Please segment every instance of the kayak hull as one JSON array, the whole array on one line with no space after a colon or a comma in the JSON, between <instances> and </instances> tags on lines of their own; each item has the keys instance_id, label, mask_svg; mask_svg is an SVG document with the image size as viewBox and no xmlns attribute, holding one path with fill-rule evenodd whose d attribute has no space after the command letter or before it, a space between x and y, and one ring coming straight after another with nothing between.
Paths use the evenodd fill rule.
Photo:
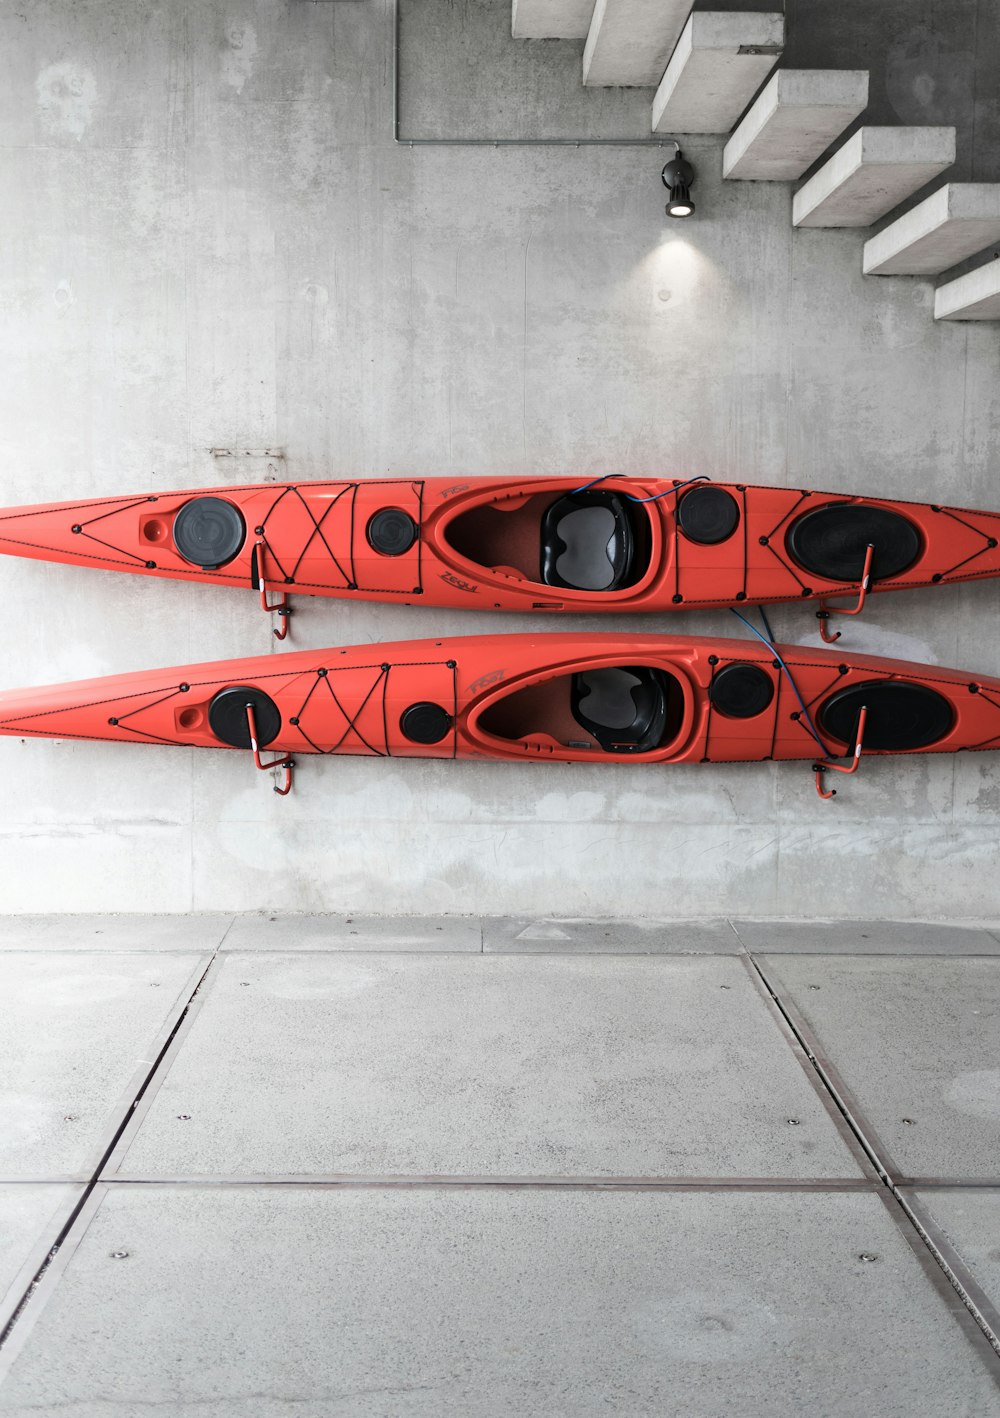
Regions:
<instances>
[{"instance_id":1,"label":"kayak hull","mask_svg":"<svg viewBox=\"0 0 1000 1418\"><path fill-rule=\"evenodd\" d=\"M573 478L401 479L244 485L0 509L0 552L18 556L150 576L289 593L448 607L512 611L643 612L814 599L858 592L868 538L875 542L871 591L912 588L1000 576L1000 513L761 486L614 477L581 486ZM621 508L635 544L626 575L610 567L607 585L571 585L559 572L559 557L547 556L545 524L553 506L579 497L610 500Z\"/></svg>"},{"instance_id":2,"label":"kayak hull","mask_svg":"<svg viewBox=\"0 0 1000 1418\"><path fill-rule=\"evenodd\" d=\"M246 704L254 704L260 746L280 754L343 754L379 757L488 759L518 761L706 763L809 759L851 751L861 706L870 708L867 752L946 752L1000 748L1000 681L901 661L721 638L551 633L543 635L465 637L310 650L140 672L0 694L0 734L194 747L247 748ZM612 693L604 720L595 708L625 676L631 706L653 696L632 725L621 727Z\"/></svg>"}]
</instances>

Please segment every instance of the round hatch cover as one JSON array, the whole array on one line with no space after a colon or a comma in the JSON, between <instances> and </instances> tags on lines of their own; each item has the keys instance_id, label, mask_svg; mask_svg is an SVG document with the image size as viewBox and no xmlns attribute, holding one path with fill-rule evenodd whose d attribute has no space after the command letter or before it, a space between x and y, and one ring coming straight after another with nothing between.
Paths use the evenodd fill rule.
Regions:
<instances>
[{"instance_id":1,"label":"round hatch cover","mask_svg":"<svg viewBox=\"0 0 1000 1418\"><path fill-rule=\"evenodd\" d=\"M774 696L774 686L771 676L760 665L740 662L727 665L715 675L708 691L712 705L720 713L727 717L743 719L756 716L768 708Z\"/></svg>"},{"instance_id":2,"label":"round hatch cover","mask_svg":"<svg viewBox=\"0 0 1000 1418\"><path fill-rule=\"evenodd\" d=\"M681 530L689 540L706 545L718 544L728 539L736 529L739 523L740 511L735 498L722 488L710 486L700 486L690 490L680 500L678 506L678 518Z\"/></svg>"},{"instance_id":3,"label":"round hatch cover","mask_svg":"<svg viewBox=\"0 0 1000 1418\"><path fill-rule=\"evenodd\" d=\"M400 728L405 737L414 743L426 745L436 744L446 737L452 726L452 716L441 706L432 702L418 702L408 707L403 713L400 720Z\"/></svg>"},{"instance_id":4,"label":"round hatch cover","mask_svg":"<svg viewBox=\"0 0 1000 1418\"><path fill-rule=\"evenodd\" d=\"M242 514L234 505L217 497L200 497L185 503L174 519L173 538L176 549L185 560L206 570L214 569L235 557L242 547L246 536L246 527Z\"/></svg>"},{"instance_id":5,"label":"round hatch cover","mask_svg":"<svg viewBox=\"0 0 1000 1418\"><path fill-rule=\"evenodd\" d=\"M246 749L251 748L247 711L248 704L253 707L259 747L265 747L276 738L281 727L280 712L272 699L259 689L245 686L233 686L220 691L212 699L208 712L209 724L212 731L221 741L234 747Z\"/></svg>"},{"instance_id":6,"label":"round hatch cover","mask_svg":"<svg viewBox=\"0 0 1000 1418\"><path fill-rule=\"evenodd\" d=\"M366 530L366 537L372 548L380 554L387 556L398 556L407 552L417 539L418 527L412 517L402 509L389 507L381 509L370 518Z\"/></svg>"}]
</instances>

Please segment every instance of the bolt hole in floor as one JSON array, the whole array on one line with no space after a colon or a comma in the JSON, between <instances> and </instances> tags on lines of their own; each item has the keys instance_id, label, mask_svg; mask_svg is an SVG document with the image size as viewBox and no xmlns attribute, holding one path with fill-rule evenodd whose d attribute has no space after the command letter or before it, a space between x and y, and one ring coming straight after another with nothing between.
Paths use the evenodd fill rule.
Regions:
<instances>
[{"instance_id":1,"label":"bolt hole in floor","mask_svg":"<svg viewBox=\"0 0 1000 1418\"><path fill-rule=\"evenodd\" d=\"M555 677L514 691L488 706L479 716L478 727L484 734L513 743L549 738L561 746L614 754L648 753L678 736L684 715L684 694L676 678L662 670L643 666L613 666L587 669Z\"/></svg>"}]
</instances>

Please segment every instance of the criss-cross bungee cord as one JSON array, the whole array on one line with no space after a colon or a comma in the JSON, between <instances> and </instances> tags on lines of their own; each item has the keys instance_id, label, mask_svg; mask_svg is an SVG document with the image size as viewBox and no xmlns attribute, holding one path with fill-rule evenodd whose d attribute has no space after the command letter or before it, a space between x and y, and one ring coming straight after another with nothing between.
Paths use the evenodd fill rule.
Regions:
<instances>
[{"instance_id":1,"label":"criss-cross bungee cord","mask_svg":"<svg viewBox=\"0 0 1000 1418\"><path fill-rule=\"evenodd\" d=\"M856 772L860 762L867 707L861 708L852 760L848 767L832 762L831 752L820 736L788 665L774 643L773 633L763 606L757 608L767 633L761 633L735 606L730 609L746 628L768 648L787 680L800 707L802 717L823 758L813 765L818 795L826 800L836 796L836 790L824 790L823 774L829 770L847 773ZM278 605L268 605L263 574L264 543L259 539L253 548L251 579L258 581L263 609L278 613L282 618L282 628L274 632L277 639L284 639L287 633L287 617L290 613L283 594ZM708 475L702 474L674 483L662 492L643 498L621 489L621 496L638 505L655 502L667 497L676 496L684 489L698 483L713 481ZM281 788L275 786L275 792L285 795L290 791L293 761L288 757L269 764L261 763L257 749L252 705L247 704L247 713L256 766L260 768L285 768L285 785ZM857 607L840 613L856 616L863 609L869 582L874 547L869 544L861 582L861 590ZM621 479L630 475L615 473L601 475L573 489L569 496L579 495L604 482ZM840 638L839 633L832 636L827 632L826 621L831 612L824 604L818 613L823 639L830 643Z\"/></svg>"},{"instance_id":2,"label":"criss-cross bungee cord","mask_svg":"<svg viewBox=\"0 0 1000 1418\"><path fill-rule=\"evenodd\" d=\"M786 678L800 707L801 715L810 734L818 747L824 761L813 763L817 793L825 800L836 796L836 790L825 790L822 776L829 770L852 774L859 766L868 707L861 708L851 764L847 767L832 762L831 752L820 736L788 665L774 643L773 632L763 605L757 607L766 632L762 633L734 606L731 611L751 633L765 645ZM290 757L280 758L268 764L262 762L257 748L253 706L248 704L246 708L254 761L259 769L282 768L286 771L283 787L275 786L274 791L283 796L290 792L294 762ZM283 595L279 606L268 606L262 570L263 543L259 540L254 548L252 578L256 572L259 576L262 607L282 615L282 629L274 632L277 639L284 639L287 632L287 611ZM713 481L708 475L696 475L652 496L641 498L623 490L622 495L632 503L643 504L678 495L681 490L696 483ZM863 607L868 585L874 548L869 544L861 585L861 594L857 609L841 613L858 614ZM593 479L574 489L570 495L578 495L608 480L624 478L626 474L606 474ZM817 613L821 618L821 631L828 644L840 637L827 635L825 621L829 612L825 608Z\"/></svg>"},{"instance_id":3,"label":"criss-cross bungee cord","mask_svg":"<svg viewBox=\"0 0 1000 1418\"><path fill-rule=\"evenodd\" d=\"M251 550L250 581L259 594L262 611L279 616L279 627L273 630L274 637L280 641L286 640L293 608L289 606L287 592L279 591L277 601L269 601L264 559L269 548L262 534L264 528L258 526L256 539ZM850 608L829 606L825 598L820 598L820 608L816 613L823 642L831 645L840 639L840 632L830 632L828 625L830 617L836 615L856 616L862 613L870 586L875 546L869 543L861 577L856 605ZM714 481L709 475L701 474L682 480L674 480L671 486L645 498L619 488L619 495L625 500L637 505L650 504L669 497L677 498L682 491L696 484ZM572 489L568 496L578 496L603 483L642 475L612 473L600 475ZM315 523L315 530L320 531L320 525Z\"/></svg>"}]
</instances>

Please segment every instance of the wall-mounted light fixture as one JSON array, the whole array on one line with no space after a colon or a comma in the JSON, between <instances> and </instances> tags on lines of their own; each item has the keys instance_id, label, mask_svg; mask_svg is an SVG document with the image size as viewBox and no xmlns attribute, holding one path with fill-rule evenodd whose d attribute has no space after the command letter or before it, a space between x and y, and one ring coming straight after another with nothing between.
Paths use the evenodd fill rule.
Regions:
<instances>
[{"instance_id":1,"label":"wall-mounted light fixture","mask_svg":"<svg viewBox=\"0 0 1000 1418\"><path fill-rule=\"evenodd\" d=\"M667 216L677 218L688 217L694 213L695 206L690 196L690 188L695 178L695 171L692 165L683 159L680 147L675 140L670 140L675 142L676 152L675 157L663 167L661 177L670 194L665 209Z\"/></svg>"}]
</instances>

